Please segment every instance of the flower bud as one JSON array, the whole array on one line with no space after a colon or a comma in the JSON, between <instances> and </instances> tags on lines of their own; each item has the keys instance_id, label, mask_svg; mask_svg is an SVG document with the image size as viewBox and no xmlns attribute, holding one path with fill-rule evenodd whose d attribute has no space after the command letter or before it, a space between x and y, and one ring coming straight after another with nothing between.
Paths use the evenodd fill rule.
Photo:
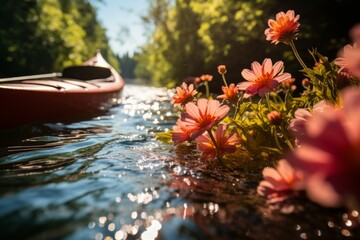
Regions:
<instances>
[{"instance_id":1,"label":"flower bud","mask_svg":"<svg viewBox=\"0 0 360 240\"><path fill-rule=\"evenodd\" d=\"M219 65L217 69L218 69L219 74L223 75L226 74L227 70L225 65Z\"/></svg>"},{"instance_id":2,"label":"flower bud","mask_svg":"<svg viewBox=\"0 0 360 240\"><path fill-rule=\"evenodd\" d=\"M277 126L281 124L282 120L281 114L277 111L271 111L267 116L268 120L274 125L278 125Z\"/></svg>"},{"instance_id":3,"label":"flower bud","mask_svg":"<svg viewBox=\"0 0 360 240\"><path fill-rule=\"evenodd\" d=\"M194 83L195 82L196 83L200 83L201 82L201 78L199 77L195 77Z\"/></svg>"},{"instance_id":4,"label":"flower bud","mask_svg":"<svg viewBox=\"0 0 360 240\"><path fill-rule=\"evenodd\" d=\"M209 74L205 74L201 76L200 75L200 79L203 81L208 81L208 82L212 81L213 77L213 76Z\"/></svg>"},{"instance_id":5,"label":"flower bud","mask_svg":"<svg viewBox=\"0 0 360 240\"><path fill-rule=\"evenodd\" d=\"M291 78L282 82L281 83L282 87L287 89L291 88L291 87L295 81L295 78Z\"/></svg>"},{"instance_id":6,"label":"flower bud","mask_svg":"<svg viewBox=\"0 0 360 240\"><path fill-rule=\"evenodd\" d=\"M306 88L310 85L310 82L308 78L304 78L302 81L302 86Z\"/></svg>"}]
</instances>

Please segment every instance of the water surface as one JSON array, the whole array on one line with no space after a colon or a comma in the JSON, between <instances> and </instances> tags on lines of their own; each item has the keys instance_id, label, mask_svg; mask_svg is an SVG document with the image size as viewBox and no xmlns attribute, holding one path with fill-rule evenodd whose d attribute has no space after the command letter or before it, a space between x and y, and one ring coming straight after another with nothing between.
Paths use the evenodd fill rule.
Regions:
<instances>
[{"instance_id":1,"label":"water surface","mask_svg":"<svg viewBox=\"0 0 360 240\"><path fill-rule=\"evenodd\" d=\"M128 84L124 90L122 103L103 115L84 120L64 123L46 123L23 127L0 135L0 239L161 239L350 239L360 239L360 233L357 220L358 212L344 209L333 209L323 208L300 197L292 200L279 208L274 208L265 204L263 199L256 194L256 187L261 178L261 169L269 163L245 158L234 159L233 163L227 165L199 161L194 146L181 146L177 148L156 140L154 134L171 128L178 116L169 103L172 92L166 89Z\"/></svg>"}]
</instances>

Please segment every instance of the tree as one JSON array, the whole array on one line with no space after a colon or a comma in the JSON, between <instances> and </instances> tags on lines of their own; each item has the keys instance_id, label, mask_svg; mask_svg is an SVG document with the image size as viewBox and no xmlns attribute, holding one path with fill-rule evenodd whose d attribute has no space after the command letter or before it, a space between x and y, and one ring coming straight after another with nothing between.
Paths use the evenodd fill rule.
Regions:
<instances>
[{"instance_id":1,"label":"tree","mask_svg":"<svg viewBox=\"0 0 360 240\"><path fill-rule=\"evenodd\" d=\"M96 16L96 9L88 2L84 0L74 0L72 8L77 8L80 14L76 15L76 20L81 27L85 30L86 34L84 38L84 42L86 43L87 54L86 52L85 59L86 59L92 56L97 50L101 50L104 57L116 70L120 71L119 64L118 60L108 43L109 41L104 28L100 24Z\"/></svg>"},{"instance_id":2,"label":"tree","mask_svg":"<svg viewBox=\"0 0 360 240\"><path fill-rule=\"evenodd\" d=\"M0 77L43 73L62 70L66 66L79 64L94 54L98 48L100 49L109 62L116 68L118 68L118 63L113 53L109 47L105 31L98 22L96 18L96 10L85 0L69 0L65 1L55 0L4 0L0 9L0 56Z\"/></svg>"},{"instance_id":3,"label":"tree","mask_svg":"<svg viewBox=\"0 0 360 240\"><path fill-rule=\"evenodd\" d=\"M301 67L293 55L290 47L283 44L274 45L267 41L263 31L268 27L267 23L268 19L275 18L276 13L292 9L301 16L300 36L296 44L310 67L315 62L307 52L314 47L318 47L320 52L325 55L334 58L338 50L349 41L348 34L350 27L356 23L357 14L355 8L349 7L349 3L344 0L320 0L315 2L310 0L296 1L245 0L241 1L235 0L214 0L210 1L198 0L153 0L149 12L145 19L155 25L151 39L148 44L144 45L138 59L144 61L139 66L148 71L156 84L164 86L173 86L179 84L187 77L208 73L216 76L211 85L216 89L220 89L221 81L216 69L218 65L225 64L228 69L227 77L230 82L236 83L243 80L240 73L245 68L250 68L251 62L256 61L262 62L264 58L270 57L275 61L281 60L285 62L286 71L293 73L295 77L303 75L298 71ZM342 13L341 23L336 17Z\"/></svg>"},{"instance_id":4,"label":"tree","mask_svg":"<svg viewBox=\"0 0 360 240\"><path fill-rule=\"evenodd\" d=\"M117 56L118 61L121 67L121 72L123 77L125 78L134 79L135 77L135 75L134 70L136 66L136 60L135 62L134 58L130 57L128 53L127 53L122 56Z\"/></svg>"}]
</instances>

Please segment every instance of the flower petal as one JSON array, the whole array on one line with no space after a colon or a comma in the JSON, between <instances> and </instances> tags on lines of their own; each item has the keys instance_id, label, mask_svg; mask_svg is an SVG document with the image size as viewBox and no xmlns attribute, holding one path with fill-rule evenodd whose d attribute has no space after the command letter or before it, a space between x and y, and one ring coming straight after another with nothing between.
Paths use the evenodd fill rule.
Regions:
<instances>
[{"instance_id":1,"label":"flower petal","mask_svg":"<svg viewBox=\"0 0 360 240\"><path fill-rule=\"evenodd\" d=\"M241 74L245 80L246 79L248 81L252 81L252 82L256 80L257 78L257 77L254 73L254 72L248 69L243 69L241 73Z\"/></svg>"},{"instance_id":2,"label":"flower petal","mask_svg":"<svg viewBox=\"0 0 360 240\"><path fill-rule=\"evenodd\" d=\"M269 58L265 58L262 64L262 74L267 73L271 73L273 70L272 64L272 60Z\"/></svg>"},{"instance_id":3,"label":"flower petal","mask_svg":"<svg viewBox=\"0 0 360 240\"><path fill-rule=\"evenodd\" d=\"M291 78L291 74L289 73L283 73L279 75L275 77L274 76L274 80L276 80L278 82L282 82Z\"/></svg>"},{"instance_id":4,"label":"flower petal","mask_svg":"<svg viewBox=\"0 0 360 240\"><path fill-rule=\"evenodd\" d=\"M259 62L254 61L251 65L252 72L253 72L255 76L260 76L261 76L262 72L262 67ZM256 78L258 77L254 77Z\"/></svg>"}]
</instances>

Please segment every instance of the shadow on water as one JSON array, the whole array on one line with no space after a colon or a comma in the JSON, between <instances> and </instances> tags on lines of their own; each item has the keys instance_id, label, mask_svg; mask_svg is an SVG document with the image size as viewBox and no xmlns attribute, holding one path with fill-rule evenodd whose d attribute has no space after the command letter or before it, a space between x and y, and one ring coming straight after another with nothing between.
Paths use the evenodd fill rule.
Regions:
<instances>
[{"instance_id":1,"label":"shadow on water","mask_svg":"<svg viewBox=\"0 0 360 240\"><path fill-rule=\"evenodd\" d=\"M84 164L71 170L71 168L78 159L93 155L100 150L105 143L97 141L93 139L85 139L97 134L109 132L109 127L103 126L90 127L82 129L67 129L60 126L62 125L55 125L51 127L47 126L38 126L23 128L22 135L15 135L9 132L1 138L0 173L0 187L2 195L6 195L11 192L18 191L23 188L57 182L75 181L81 177L87 177L79 173L84 172L88 164ZM3 140L8 139L7 135L12 137L13 141L9 141L6 146ZM63 171L62 174L51 174L65 169L68 166L68 171Z\"/></svg>"},{"instance_id":2,"label":"shadow on water","mask_svg":"<svg viewBox=\"0 0 360 240\"><path fill-rule=\"evenodd\" d=\"M80 129L67 129L65 126L88 119L94 118L97 116L92 115L79 118L71 119L60 123L36 124L27 125L18 127L18 128L0 131L0 157L9 155L21 151L32 151L37 149L57 147L63 145L68 141L65 140L78 139L84 138L87 134L88 135L109 131L108 126L98 126Z\"/></svg>"},{"instance_id":3,"label":"shadow on water","mask_svg":"<svg viewBox=\"0 0 360 240\"><path fill-rule=\"evenodd\" d=\"M257 183L262 179L261 170L269 163L251 159L241 152L234 160L223 163L198 161L199 156L193 145L183 145L176 147L155 140L154 134L171 128L178 116L169 103L170 92L163 89L128 85L123 103L103 115L76 122L44 124L29 126L0 136L0 239L117 239L254 239L359 239L358 211L323 208L309 201L303 196L291 199L282 205L270 207L256 192Z\"/></svg>"}]
</instances>

